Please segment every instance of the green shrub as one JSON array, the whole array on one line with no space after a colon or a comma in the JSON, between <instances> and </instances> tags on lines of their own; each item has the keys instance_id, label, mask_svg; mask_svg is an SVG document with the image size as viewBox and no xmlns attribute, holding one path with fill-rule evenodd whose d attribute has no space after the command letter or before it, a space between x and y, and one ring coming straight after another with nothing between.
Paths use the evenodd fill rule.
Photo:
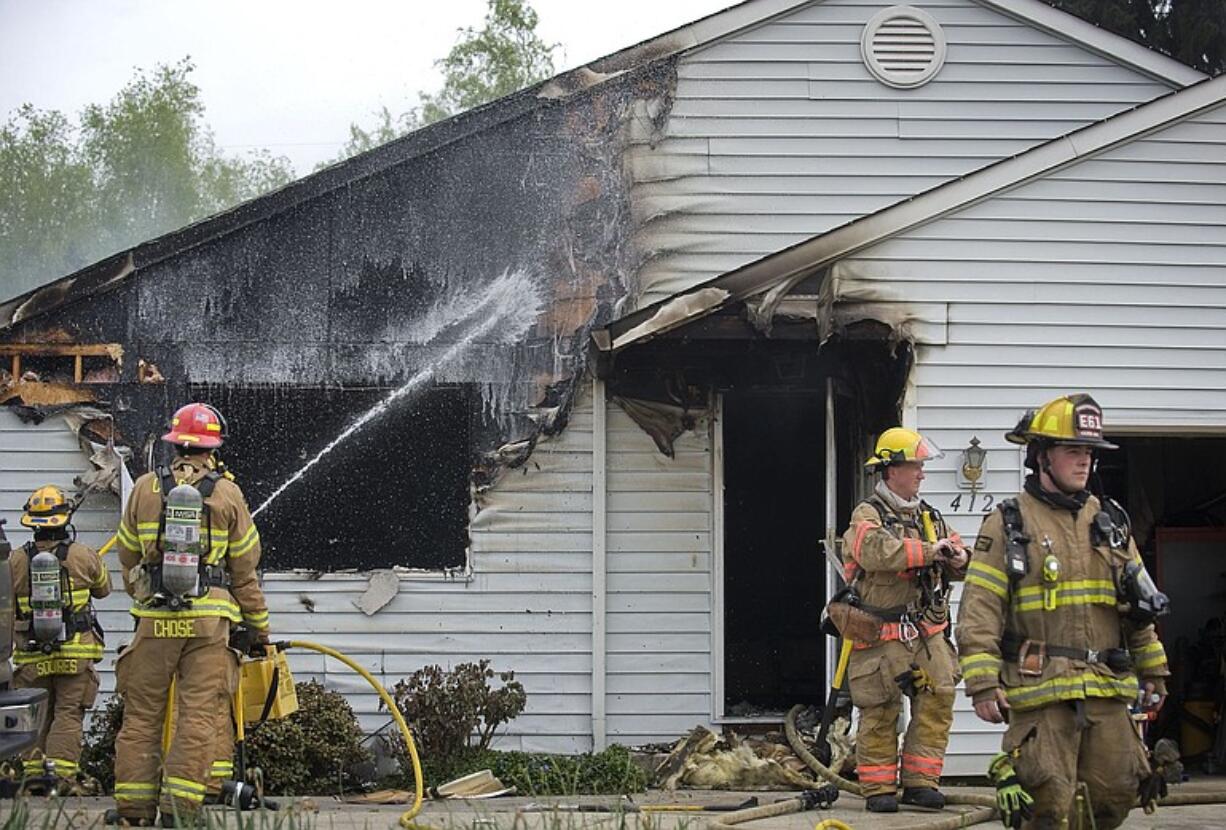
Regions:
<instances>
[{"instance_id":1,"label":"green shrub","mask_svg":"<svg viewBox=\"0 0 1226 830\"><path fill-rule=\"evenodd\" d=\"M647 777L646 772L632 762L629 751L625 747L614 745L599 753L576 755L556 755L535 753L507 752L494 753L489 767L504 784L516 787L520 793L534 796L557 795L609 795L641 792L646 789Z\"/></svg>"},{"instance_id":2,"label":"green shrub","mask_svg":"<svg viewBox=\"0 0 1226 830\"><path fill-rule=\"evenodd\" d=\"M122 723L124 706L122 698L118 695L111 695L103 705L94 709L90 717L90 724L84 735L82 756L79 763L83 773L97 780L105 793L113 792L114 778L115 740Z\"/></svg>"},{"instance_id":3,"label":"green shrub","mask_svg":"<svg viewBox=\"0 0 1226 830\"><path fill-rule=\"evenodd\" d=\"M360 745L364 737L351 707L341 694L327 690L317 682L296 683L300 710L288 718L267 722L247 732L246 741L248 767L261 767L267 793L278 795L297 795L331 793L354 788L363 782L356 780L354 768L371 762L370 752ZM82 771L98 780L106 792L113 791L115 738L122 723L124 701L116 694L94 711L85 739L81 762Z\"/></svg>"},{"instance_id":4,"label":"green shrub","mask_svg":"<svg viewBox=\"0 0 1226 830\"><path fill-rule=\"evenodd\" d=\"M476 663L459 664L449 672L436 665L424 667L396 684L392 691L393 700L413 731L413 737L423 763L430 768L424 778L429 783L439 783L430 776L439 775L443 781L450 780L455 769L465 765L473 749L487 750L498 727L519 715L526 705L526 693L511 671L497 675L503 686L493 689L488 682L496 676L487 659ZM390 741L393 753L407 779L412 779L412 767L407 748L398 732L393 732ZM471 745L474 732L477 737L476 746Z\"/></svg>"},{"instance_id":5,"label":"green shrub","mask_svg":"<svg viewBox=\"0 0 1226 830\"><path fill-rule=\"evenodd\" d=\"M631 761L629 750L620 746L612 746L598 754L563 755L485 750L473 747L443 763L425 756L421 757L425 786L434 787L483 769L490 769L506 786L515 786L520 794L533 796L618 795L645 791L648 775ZM414 783L411 773L406 771L398 784L409 787Z\"/></svg>"},{"instance_id":6,"label":"green shrub","mask_svg":"<svg viewBox=\"0 0 1226 830\"><path fill-rule=\"evenodd\" d=\"M361 744L364 736L350 705L340 693L327 690L315 681L296 683L299 711L284 719L264 723L247 733L247 765L262 769L266 790L272 795L294 795L336 793L362 785L355 772L356 767L370 763L371 755Z\"/></svg>"}]
</instances>

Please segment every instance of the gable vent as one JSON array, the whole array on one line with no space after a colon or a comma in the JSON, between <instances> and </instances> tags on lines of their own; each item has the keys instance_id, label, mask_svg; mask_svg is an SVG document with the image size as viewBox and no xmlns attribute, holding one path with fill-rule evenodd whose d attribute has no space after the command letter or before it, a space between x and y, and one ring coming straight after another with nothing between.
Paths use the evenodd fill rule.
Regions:
<instances>
[{"instance_id":1,"label":"gable vent","mask_svg":"<svg viewBox=\"0 0 1226 830\"><path fill-rule=\"evenodd\" d=\"M898 88L913 88L926 83L939 71L945 59L946 45L943 31L933 18L922 10L907 6L896 6L881 11L873 17L865 27L861 41L862 56L867 67L878 80L890 86Z\"/></svg>"}]
</instances>

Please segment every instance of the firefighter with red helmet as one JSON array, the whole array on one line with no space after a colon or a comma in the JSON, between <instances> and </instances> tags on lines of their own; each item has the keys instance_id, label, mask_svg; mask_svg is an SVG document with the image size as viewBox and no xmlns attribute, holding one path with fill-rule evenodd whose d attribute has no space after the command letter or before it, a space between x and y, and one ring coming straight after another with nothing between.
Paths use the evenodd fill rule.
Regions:
<instances>
[{"instance_id":1,"label":"firefighter with red helmet","mask_svg":"<svg viewBox=\"0 0 1226 830\"><path fill-rule=\"evenodd\" d=\"M171 464L141 476L134 484L117 534L125 584L138 625L133 642L121 652L116 664L117 691L125 698L124 721L116 741L115 789L116 809L107 817L115 823L151 827L160 810L163 827L195 819L206 794L220 719L228 717L238 667L228 645L232 626L244 625L266 643L270 618L256 572L261 551L259 536L240 487L219 471L215 451L226 440L225 422L218 411L205 403L191 403L176 411L162 440L176 449ZM169 750L163 759L160 745L171 680L176 678L176 724Z\"/></svg>"},{"instance_id":2,"label":"firefighter with red helmet","mask_svg":"<svg viewBox=\"0 0 1226 830\"><path fill-rule=\"evenodd\" d=\"M959 537L946 526L939 513L918 497L926 463L943 455L935 445L913 430L898 427L883 431L865 467L881 475L871 495L855 507L843 542L844 575L858 619L870 623L842 634L854 642L847 673L851 697L860 714L857 738L857 771L869 812L897 812L897 786L902 783L902 803L936 809L945 806L939 783L950 729L957 676L956 656L948 637L950 580L963 578L968 557ZM904 695L910 698L912 715L899 753L898 724Z\"/></svg>"},{"instance_id":3,"label":"firefighter with red helmet","mask_svg":"<svg viewBox=\"0 0 1226 830\"><path fill-rule=\"evenodd\" d=\"M94 666L103 656L104 642L91 599L107 596L112 588L108 571L95 551L75 540L70 521L76 506L57 486L49 485L37 489L26 502L20 524L33 530L34 538L10 557L14 592L18 606L13 659L16 669L13 688L41 687L49 690L49 715L35 748L25 755L24 772L27 781L39 781L39 786L65 795L77 790L84 713L95 703L100 681Z\"/></svg>"}]
</instances>

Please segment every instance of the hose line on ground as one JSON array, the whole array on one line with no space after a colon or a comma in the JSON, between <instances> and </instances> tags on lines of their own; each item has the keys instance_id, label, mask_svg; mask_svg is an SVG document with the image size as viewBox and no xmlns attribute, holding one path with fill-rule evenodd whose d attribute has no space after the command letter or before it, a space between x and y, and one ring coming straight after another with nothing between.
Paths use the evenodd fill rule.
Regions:
<instances>
[{"instance_id":1,"label":"hose line on ground","mask_svg":"<svg viewBox=\"0 0 1226 830\"><path fill-rule=\"evenodd\" d=\"M731 812L710 821L706 826L708 830L719 830L752 821L801 812L810 809L810 803L802 797L798 797L760 806Z\"/></svg>"},{"instance_id":2,"label":"hose line on ground","mask_svg":"<svg viewBox=\"0 0 1226 830\"><path fill-rule=\"evenodd\" d=\"M284 644L288 648L301 648L315 651L338 660L362 676L377 693L388 709L400 730L406 744L412 763L415 782L414 800L410 808L399 817L399 825L407 830L415 827L412 819L422 810L423 798L423 781L421 765L413 738L409 728L393 699L386 690L369 671L339 651L313 642L293 640Z\"/></svg>"},{"instance_id":3,"label":"hose line on ground","mask_svg":"<svg viewBox=\"0 0 1226 830\"><path fill-rule=\"evenodd\" d=\"M955 830L990 820L997 817L995 798L988 795L955 793L946 793L946 804L975 806L973 810L897 830ZM795 726L795 719L805 707L797 705L790 710L785 719L785 733L792 750L817 774L850 794L861 795L859 785L839 775L820 762L805 746ZM1160 799L1157 805L1166 807L1187 806L1226 803L1226 791L1211 792L1185 792L1170 794Z\"/></svg>"},{"instance_id":4,"label":"hose line on ground","mask_svg":"<svg viewBox=\"0 0 1226 830\"><path fill-rule=\"evenodd\" d=\"M995 798L988 795L955 793L945 793L946 804L971 806L975 809L953 815L949 815L906 827L897 830L955 830L992 820L997 815ZM860 785L837 774L812 754L804 744L795 726L795 720L804 707L798 704L790 710L785 719L785 734L792 749L813 772L850 794L862 795Z\"/></svg>"}]
</instances>

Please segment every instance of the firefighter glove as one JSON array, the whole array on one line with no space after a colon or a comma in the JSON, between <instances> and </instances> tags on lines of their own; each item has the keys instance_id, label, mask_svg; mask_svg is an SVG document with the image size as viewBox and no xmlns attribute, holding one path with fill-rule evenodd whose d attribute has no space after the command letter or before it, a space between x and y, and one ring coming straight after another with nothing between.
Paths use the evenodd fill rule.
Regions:
<instances>
[{"instance_id":1,"label":"firefighter glove","mask_svg":"<svg viewBox=\"0 0 1226 830\"><path fill-rule=\"evenodd\" d=\"M240 625L232 630L229 640L229 647L243 654L250 656L263 656L263 645L268 643L268 632L254 629L246 625Z\"/></svg>"},{"instance_id":2,"label":"firefighter glove","mask_svg":"<svg viewBox=\"0 0 1226 830\"><path fill-rule=\"evenodd\" d=\"M990 764L988 773L997 790L996 795L997 806L1000 812L1002 824L1014 830L1019 830L1023 823L1033 817L1033 799L1021 786L1013 766L1011 757L1005 753L998 753Z\"/></svg>"},{"instance_id":3,"label":"firefighter glove","mask_svg":"<svg viewBox=\"0 0 1226 830\"><path fill-rule=\"evenodd\" d=\"M932 693L934 689L930 676L926 670L921 668L913 662L909 669L897 675L894 679L903 693L912 698L919 693L924 692Z\"/></svg>"},{"instance_id":4,"label":"firefighter glove","mask_svg":"<svg viewBox=\"0 0 1226 830\"><path fill-rule=\"evenodd\" d=\"M1141 780L1138 789L1139 802L1145 813L1152 814L1155 810L1159 800L1168 794L1168 787L1162 766L1157 766L1150 774Z\"/></svg>"}]
</instances>

